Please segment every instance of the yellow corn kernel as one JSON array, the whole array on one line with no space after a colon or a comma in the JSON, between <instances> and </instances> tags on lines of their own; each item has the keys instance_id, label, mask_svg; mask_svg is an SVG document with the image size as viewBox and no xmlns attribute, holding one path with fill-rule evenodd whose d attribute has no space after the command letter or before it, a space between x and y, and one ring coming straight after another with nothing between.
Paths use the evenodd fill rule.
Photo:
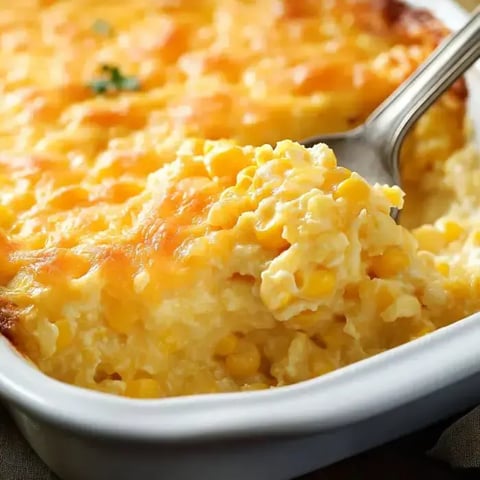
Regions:
<instances>
[{"instance_id":1,"label":"yellow corn kernel","mask_svg":"<svg viewBox=\"0 0 480 480\"><path fill-rule=\"evenodd\" d=\"M264 248L272 250L284 250L289 247L289 243L282 237L283 229L283 224L273 224L271 223L268 227L260 228L259 227L255 228L255 235L257 240Z\"/></svg>"},{"instance_id":2,"label":"yellow corn kernel","mask_svg":"<svg viewBox=\"0 0 480 480\"><path fill-rule=\"evenodd\" d=\"M472 235L472 241L473 245L477 247L480 246L480 231L474 231Z\"/></svg>"},{"instance_id":3,"label":"yellow corn kernel","mask_svg":"<svg viewBox=\"0 0 480 480\"><path fill-rule=\"evenodd\" d=\"M327 170L324 175L322 186L322 190L326 191L330 191L340 183L347 179L351 176L351 171L343 167L339 167L331 170Z\"/></svg>"},{"instance_id":4,"label":"yellow corn kernel","mask_svg":"<svg viewBox=\"0 0 480 480\"><path fill-rule=\"evenodd\" d=\"M323 150L323 147L319 145L320 146L316 147L321 154L320 159L321 157L321 166L327 169L336 169L337 165L337 160L332 150ZM314 146L311 150L315 151L315 147ZM343 170L343 167L339 167L342 168Z\"/></svg>"},{"instance_id":5,"label":"yellow corn kernel","mask_svg":"<svg viewBox=\"0 0 480 480\"><path fill-rule=\"evenodd\" d=\"M470 293L470 289L469 287L468 280L464 279L461 280L459 279L452 280L446 281L444 285L447 290L449 290L456 300L463 300L469 297Z\"/></svg>"},{"instance_id":6,"label":"yellow corn kernel","mask_svg":"<svg viewBox=\"0 0 480 480\"><path fill-rule=\"evenodd\" d=\"M271 145L267 145L265 144L255 149L255 160L258 165L260 165L269 161L273 159L274 155L274 153L273 149Z\"/></svg>"},{"instance_id":7,"label":"yellow corn kernel","mask_svg":"<svg viewBox=\"0 0 480 480\"><path fill-rule=\"evenodd\" d=\"M370 194L370 186L362 179L358 176L351 176L351 177L341 182L335 190L333 194L334 199L338 199L342 198L348 201L357 204L363 204L368 201Z\"/></svg>"},{"instance_id":8,"label":"yellow corn kernel","mask_svg":"<svg viewBox=\"0 0 480 480\"><path fill-rule=\"evenodd\" d=\"M394 246L395 247L387 247L382 255L371 258L371 269L375 276L382 278L386 278L391 277L399 273L409 265L409 259L407 254L398 247Z\"/></svg>"},{"instance_id":9,"label":"yellow corn kernel","mask_svg":"<svg viewBox=\"0 0 480 480\"><path fill-rule=\"evenodd\" d=\"M44 248L46 244L47 238L45 234L41 233L39 234L34 234L27 238L25 242L29 249L34 250Z\"/></svg>"},{"instance_id":10,"label":"yellow corn kernel","mask_svg":"<svg viewBox=\"0 0 480 480\"><path fill-rule=\"evenodd\" d=\"M319 217L332 218L333 221L336 221L336 209L335 202L330 198L322 194L320 195L316 195L312 197L308 200L307 207L308 211L312 213L315 217Z\"/></svg>"},{"instance_id":11,"label":"yellow corn kernel","mask_svg":"<svg viewBox=\"0 0 480 480\"><path fill-rule=\"evenodd\" d=\"M210 225L220 227L226 229L232 228L237 222L239 217L242 213L252 209L252 200L244 195L243 197L234 198L229 198L225 197L221 199L220 203L216 204L211 208L207 218L207 220Z\"/></svg>"},{"instance_id":12,"label":"yellow corn kernel","mask_svg":"<svg viewBox=\"0 0 480 480\"><path fill-rule=\"evenodd\" d=\"M333 293L336 286L336 277L335 272L320 267L319 269L305 273L301 272L297 272L296 276L296 281L302 295L312 298L324 297Z\"/></svg>"},{"instance_id":13,"label":"yellow corn kernel","mask_svg":"<svg viewBox=\"0 0 480 480\"><path fill-rule=\"evenodd\" d=\"M153 379L146 378L142 379L138 379L132 380L126 382L125 396L136 398L159 398L162 393L159 383Z\"/></svg>"},{"instance_id":14,"label":"yellow corn kernel","mask_svg":"<svg viewBox=\"0 0 480 480\"><path fill-rule=\"evenodd\" d=\"M279 292L278 294L273 301L266 299L262 298L263 301L267 307L273 310L274 309L282 309L288 306L291 302L293 298L291 294L287 292Z\"/></svg>"},{"instance_id":15,"label":"yellow corn kernel","mask_svg":"<svg viewBox=\"0 0 480 480\"><path fill-rule=\"evenodd\" d=\"M123 202L130 198L139 194L142 188L141 185L134 182L123 181L112 184L106 191L109 200L118 203Z\"/></svg>"},{"instance_id":16,"label":"yellow corn kernel","mask_svg":"<svg viewBox=\"0 0 480 480\"><path fill-rule=\"evenodd\" d=\"M418 243L420 250L425 250L434 253L438 253L441 249L445 247L446 241L443 233L431 226L426 225L418 228L413 231L413 233Z\"/></svg>"},{"instance_id":17,"label":"yellow corn kernel","mask_svg":"<svg viewBox=\"0 0 480 480\"><path fill-rule=\"evenodd\" d=\"M118 298L112 297L106 294L103 299L104 315L105 323L111 328L118 333L125 334L129 334L134 326L138 319L138 312L134 306L122 301Z\"/></svg>"},{"instance_id":18,"label":"yellow corn kernel","mask_svg":"<svg viewBox=\"0 0 480 480\"><path fill-rule=\"evenodd\" d=\"M219 340L215 348L215 355L222 356L226 356L232 354L235 350L237 346L238 342L238 338L234 333L230 333Z\"/></svg>"},{"instance_id":19,"label":"yellow corn kernel","mask_svg":"<svg viewBox=\"0 0 480 480\"><path fill-rule=\"evenodd\" d=\"M261 358L258 348L252 343L245 343L240 351L228 355L225 360L225 366L229 374L235 377L245 377L250 376L258 372L259 368L260 368Z\"/></svg>"},{"instance_id":20,"label":"yellow corn kernel","mask_svg":"<svg viewBox=\"0 0 480 480\"><path fill-rule=\"evenodd\" d=\"M26 210L30 208L35 204L36 200L35 196L33 192L24 192L13 198L9 205L11 207L15 210Z\"/></svg>"},{"instance_id":21,"label":"yellow corn kernel","mask_svg":"<svg viewBox=\"0 0 480 480\"><path fill-rule=\"evenodd\" d=\"M237 178L237 182L235 186L235 191L242 193L246 192L252 185L253 179L255 175L256 170L255 166L252 165L245 168L239 172Z\"/></svg>"},{"instance_id":22,"label":"yellow corn kernel","mask_svg":"<svg viewBox=\"0 0 480 480\"><path fill-rule=\"evenodd\" d=\"M442 230L443 230L446 242L449 243L459 239L464 232L464 228L456 222L452 221L446 221L442 226Z\"/></svg>"},{"instance_id":23,"label":"yellow corn kernel","mask_svg":"<svg viewBox=\"0 0 480 480\"><path fill-rule=\"evenodd\" d=\"M376 293L376 305L379 313L385 311L393 302L395 298L390 289L386 286L381 286Z\"/></svg>"},{"instance_id":24,"label":"yellow corn kernel","mask_svg":"<svg viewBox=\"0 0 480 480\"><path fill-rule=\"evenodd\" d=\"M89 196L89 192L85 189L79 186L68 186L70 187L65 187L54 193L47 203L53 208L62 209L68 210L76 206L82 205L88 202Z\"/></svg>"},{"instance_id":25,"label":"yellow corn kernel","mask_svg":"<svg viewBox=\"0 0 480 480\"><path fill-rule=\"evenodd\" d=\"M289 328L296 329L308 329L316 325L318 321L318 316L316 312L310 311L305 311L289 319L286 323Z\"/></svg>"},{"instance_id":26,"label":"yellow corn kernel","mask_svg":"<svg viewBox=\"0 0 480 480\"><path fill-rule=\"evenodd\" d=\"M72 253L65 254L59 257L59 265L64 273L70 277L76 279L81 277L86 274L89 270L91 266L90 261L88 258Z\"/></svg>"},{"instance_id":27,"label":"yellow corn kernel","mask_svg":"<svg viewBox=\"0 0 480 480\"><path fill-rule=\"evenodd\" d=\"M398 187L394 186L396 187L383 187L383 192L385 196L392 205L393 207L397 208L401 208L403 205L403 200L404 194L402 190Z\"/></svg>"},{"instance_id":28,"label":"yellow corn kernel","mask_svg":"<svg viewBox=\"0 0 480 480\"><path fill-rule=\"evenodd\" d=\"M292 142L291 140L280 140L276 145L274 151L277 157L286 157L290 159L307 159L308 152L305 147L301 146L297 143Z\"/></svg>"},{"instance_id":29,"label":"yellow corn kernel","mask_svg":"<svg viewBox=\"0 0 480 480\"><path fill-rule=\"evenodd\" d=\"M58 331L56 342L56 347L58 352L59 351L65 348L70 345L73 339L73 333L70 324L67 320L60 320L55 323Z\"/></svg>"},{"instance_id":30,"label":"yellow corn kernel","mask_svg":"<svg viewBox=\"0 0 480 480\"><path fill-rule=\"evenodd\" d=\"M448 276L450 271L450 267L448 263L444 262L440 262L436 264L436 268L438 272L442 274L444 276Z\"/></svg>"},{"instance_id":31,"label":"yellow corn kernel","mask_svg":"<svg viewBox=\"0 0 480 480\"><path fill-rule=\"evenodd\" d=\"M15 216L12 210L4 205L0 205L0 227L4 228L8 228L12 224L15 219Z\"/></svg>"},{"instance_id":32,"label":"yellow corn kernel","mask_svg":"<svg viewBox=\"0 0 480 480\"><path fill-rule=\"evenodd\" d=\"M208 173L212 177L227 177L230 181L234 182L238 173L244 168L250 165L250 161L241 148L237 146L232 146L228 148L218 151L213 150L206 158L206 165Z\"/></svg>"}]
</instances>

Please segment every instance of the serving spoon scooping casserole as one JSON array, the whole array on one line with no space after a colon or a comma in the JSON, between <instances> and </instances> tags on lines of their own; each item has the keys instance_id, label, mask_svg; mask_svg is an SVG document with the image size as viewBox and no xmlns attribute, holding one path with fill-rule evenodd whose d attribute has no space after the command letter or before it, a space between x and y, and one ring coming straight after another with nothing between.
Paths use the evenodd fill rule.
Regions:
<instances>
[{"instance_id":1,"label":"serving spoon scooping casserole","mask_svg":"<svg viewBox=\"0 0 480 480\"><path fill-rule=\"evenodd\" d=\"M480 8L477 8L463 28L452 34L441 43L422 66L371 114L363 125L347 132L335 134L315 136L300 142L308 147L321 143L327 144L334 150L339 164L358 173L370 182L391 185L400 183L398 160L403 140L412 125L480 56Z\"/></svg>"}]
</instances>

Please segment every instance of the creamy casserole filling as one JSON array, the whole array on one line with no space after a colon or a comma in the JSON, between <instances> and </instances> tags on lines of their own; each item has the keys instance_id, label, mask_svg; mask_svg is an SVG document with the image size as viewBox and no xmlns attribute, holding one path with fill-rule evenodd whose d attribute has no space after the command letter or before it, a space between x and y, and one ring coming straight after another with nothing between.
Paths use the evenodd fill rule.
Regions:
<instances>
[{"instance_id":1,"label":"creamy casserole filling","mask_svg":"<svg viewBox=\"0 0 480 480\"><path fill-rule=\"evenodd\" d=\"M360 176L336 165L334 153L324 144L308 150L293 142L314 134L345 130L361 123L431 52L448 31L426 11L413 9L396 0L207 0L195 2L184 0L20 0L13 4L0 0L0 161L0 331L42 371L59 380L100 391L141 398L269 388L305 380L397 346L460 319L479 309L480 207L478 156L465 134L466 87L461 80L428 111L411 132L402 153L402 177L406 198L400 227L389 216L390 207L403 207L403 192L397 187L367 184Z\"/></svg>"}]
</instances>

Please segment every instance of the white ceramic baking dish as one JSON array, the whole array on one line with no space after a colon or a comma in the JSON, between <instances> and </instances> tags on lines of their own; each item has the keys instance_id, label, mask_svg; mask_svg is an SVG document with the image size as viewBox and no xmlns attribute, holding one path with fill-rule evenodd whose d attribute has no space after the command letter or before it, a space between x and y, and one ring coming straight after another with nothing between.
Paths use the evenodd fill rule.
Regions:
<instances>
[{"instance_id":1,"label":"white ceramic baking dish","mask_svg":"<svg viewBox=\"0 0 480 480\"><path fill-rule=\"evenodd\" d=\"M100 394L59 383L41 374L19 356L5 339L0 338L0 393L21 431L38 455L64 480L154 480L158 479L185 480L204 478L211 480L277 480L290 479L420 428L440 418L480 402L480 314L400 347L311 381L275 390L235 394L210 395L160 400L133 400ZM435 0L435 13L454 29L466 20L466 14L448 0ZM480 98L480 70L470 73L471 98ZM432 7L431 0L419 0L411 3ZM480 108L473 107L471 112L480 114ZM480 116L476 120L480 128Z\"/></svg>"}]
</instances>

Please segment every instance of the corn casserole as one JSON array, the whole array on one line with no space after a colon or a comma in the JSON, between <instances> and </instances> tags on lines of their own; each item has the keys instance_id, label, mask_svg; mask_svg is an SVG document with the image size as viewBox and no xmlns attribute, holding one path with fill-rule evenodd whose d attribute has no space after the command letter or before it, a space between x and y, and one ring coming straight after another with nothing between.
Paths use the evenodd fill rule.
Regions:
<instances>
[{"instance_id":1,"label":"corn casserole","mask_svg":"<svg viewBox=\"0 0 480 480\"><path fill-rule=\"evenodd\" d=\"M394 0L202 0L194 3L186 0L18 0L14 5L0 0L0 249L0 332L44 373L70 384L130 397L145 398L271 388L309 379L417 338L480 309L480 205L478 155L469 145L465 117L467 90L461 80L417 122L402 151L402 187L406 194L400 226L389 215L391 207L403 208L404 194L398 186L370 185L355 173L336 165L334 153L324 144L308 150L294 142L311 135L345 130L360 124L430 53L448 32L431 14Z\"/></svg>"}]
</instances>

